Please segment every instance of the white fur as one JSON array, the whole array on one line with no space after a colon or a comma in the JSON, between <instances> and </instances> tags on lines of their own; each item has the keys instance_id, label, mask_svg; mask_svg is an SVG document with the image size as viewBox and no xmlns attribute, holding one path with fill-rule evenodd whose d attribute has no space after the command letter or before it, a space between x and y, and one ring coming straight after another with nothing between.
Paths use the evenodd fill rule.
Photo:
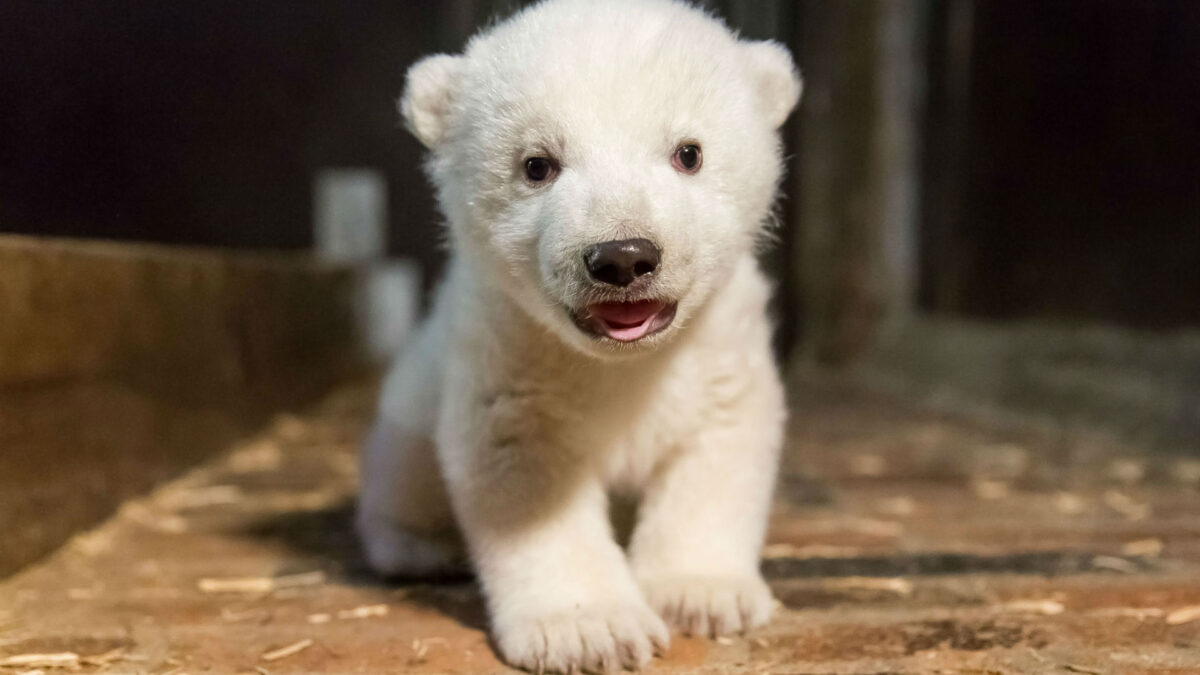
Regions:
<instances>
[{"instance_id":1,"label":"white fur","mask_svg":"<svg viewBox=\"0 0 1200 675\"><path fill-rule=\"evenodd\" d=\"M604 670L642 665L669 640L664 619L687 633L715 635L752 628L767 621L773 600L757 569L785 417L782 391L771 356L765 307L770 291L753 258L782 174L778 130L800 94L800 82L786 50L774 44L739 41L724 25L687 4L671 0L548 0L474 37L462 56L436 55L413 66L400 107L410 128L431 150L428 168L449 225L452 256L431 315L386 380L378 421L365 450L359 527L370 563L383 574L412 575L454 571L464 564L459 532L483 586L497 646L511 664L535 670ZM649 293L679 302L672 326L631 344L589 337L574 324L570 313L598 297L584 267L582 250L597 242L636 237L651 239L663 253ZM641 499L628 550L616 544L608 516L608 496L618 491ZM563 168L551 184L532 185L523 178L523 161L533 155L553 155ZM703 168L690 176L672 168L671 153L684 141L702 146Z\"/></svg>"}]
</instances>

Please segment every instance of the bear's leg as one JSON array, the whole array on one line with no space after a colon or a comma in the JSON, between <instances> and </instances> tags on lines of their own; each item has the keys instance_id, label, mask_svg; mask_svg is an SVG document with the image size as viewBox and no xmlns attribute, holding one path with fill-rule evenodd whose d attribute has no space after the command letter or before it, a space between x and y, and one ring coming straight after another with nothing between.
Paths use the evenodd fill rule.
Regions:
<instances>
[{"instance_id":1,"label":"bear's leg","mask_svg":"<svg viewBox=\"0 0 1200 675\"><path fill-rule=\"evenodd\" d=\"M411 347L404 352L385 383L379 416L364 445L361 466L361 485L356 524L368 562L379 573L388 576L439 576L465 573L469 568L442 477L432 437L440 394L444 342L435 310L434 319L422 325Z\"/></svg>"},{"instance_id":2,"label":"bear's leg","mask_svg":"<svg viewBox=\"0 0 1200 675\"><path fill-rule=\"evenodd\" d=\"M637 524L629 548L631 567L651 606L667 621L686 634L715 636L744 631L767 622L774 602L759 570L759 558L770 508L784 416L781 393L774 386L724 414L700 432L698 438L646 487Z\"/></svg>"},{"instance_id":3,"label":"bear's leg","mask_svg":"<svg viewBox=\"0 0 1200 675\"><path fill-rule=\"evenodd\" d=\"M508 664L538 672L606 672L645 665L655 652L666 648L669 635L665 624L646 603L629 569L623 552L613 538L604 489L579 456L560 448L528 447L501 436L495 445L445 463L462 469L447 471L448 483L487 600L495 642Z\"/></svg>"},{"instance_id":4,"label":"bear's leg","mask_svg":"<svg viewBox=\"0 0 1200 675\"><path fill-rule=\"evenodd\" d=\"M375 571L384 576L402 577L448 576L466 573L469 568L440 472L433 442L382 418L372 430L364 447L362 488L357 516L357 527L368 562Z\"/></svg>"}]
</instances>

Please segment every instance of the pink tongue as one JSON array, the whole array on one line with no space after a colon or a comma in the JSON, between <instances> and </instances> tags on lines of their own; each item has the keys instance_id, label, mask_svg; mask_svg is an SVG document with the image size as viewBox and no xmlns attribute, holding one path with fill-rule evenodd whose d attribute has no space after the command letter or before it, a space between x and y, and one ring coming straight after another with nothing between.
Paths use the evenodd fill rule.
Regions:
<instances>
[{"instance_id":1,"label":"pink tongue","mask_svg":"<svg viewBox=\"0 0 1200 675\"><path fill-rule=\"evenodd\" d=\"M627 341L635 340L645 335L652 328L653 318L666 306L662 301L644 301L625 303L617 302L599 303L589 306L590 314L599 320L606 335L616 340Z\"/></svg>"}]
</instances>

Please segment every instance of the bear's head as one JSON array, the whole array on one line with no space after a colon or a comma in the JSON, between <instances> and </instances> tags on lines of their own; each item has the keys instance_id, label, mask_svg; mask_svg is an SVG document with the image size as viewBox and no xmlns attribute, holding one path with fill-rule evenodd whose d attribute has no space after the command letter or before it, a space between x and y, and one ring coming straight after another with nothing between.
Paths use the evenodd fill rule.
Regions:
<instances>
[{"instance_id":1,"label":"bear's head","mask_svg":"<svg viewBox=\"0 0 1200 675\"><path fill-rule=\"evenodd\" d=\"M399 106L408 127L430 151L427 167L450 228L452 246L487 283L504 291L527 315L584 352L598 356L641 351L667 342L730 276L737 262L751 253L768 222L783 167L778 130L800 98L801 82L788 51L777 43L744 41L703 11L675 0L550 0L531 7L474 37L462 56L435 55L412 66Z\"/></svg>"}]
</instances>

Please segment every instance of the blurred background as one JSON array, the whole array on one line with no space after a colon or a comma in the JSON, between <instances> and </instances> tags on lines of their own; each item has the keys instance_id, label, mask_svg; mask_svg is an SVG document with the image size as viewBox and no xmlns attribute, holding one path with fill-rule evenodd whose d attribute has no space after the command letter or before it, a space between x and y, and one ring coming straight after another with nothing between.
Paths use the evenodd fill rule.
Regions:
<instances>
[{"instance_id":1,"label":"blurred background","mask_svg":"<svg viewBox=\"0 0 1200 675\"><path fill-rule=\"evenodd\" d=\"M1012 348L1001 328L1049 327L1028 349L1080 350L1128 362L1127 329L1154 336L1200 325L1200 4L1188 0L1007 3L999 0L907 0L845 3L773 0L711 0L705 4L749 37L778 39L791 47L807 81L803 105L785 130L790 162L782 207L787 225L766 263L779 280L779 353L825 364L861 363L891 334L908 353L930 344L930 336L903 340L932 319L968 320L969 324L939 325L935 333L960 343L958 329L984 321L986 336ZM439 216L420 168L420 146L399 127L394 105L406 67L423 54L458 50L478 25L519 8L521 2L474 0L436 2L121 2L6 2L0 15L0 232L261 250L322 248L320 232L347 207L384 231L347 255L384 255L413 262L409 276L427 292L440 266ZM1164 374L1197 386L1195 349L1174 340L1146 359L1174 363ZM1185 435L1200 435L1194 408L1182 414ZM1083 327L1109 332L1085 339L1062 332ZM954 362L948 376L971 364Z\"/></svg>"},{"instance_id":2,"label":"blurred background","mask_svg":"<svg viewBox=\"0 0 1200 675\"><path fill-rule=\"evenodd\" d=\"M857 217L897 231L898 263L910 267L904 298L925 311L998 319L1047 317L1166 330L1200 323L1200 6L1188 0L1011 3L965 0L838 3L728 0L707 4L752 38L775 38L791 46L808 82L804 105L789 129L788 253L799 249L808 221ZM424 53L458 50L477 25L520 6L514 2L224 2L17 2L0 6L0 135L0 229L10 232L246 248L307 248L313 244L314 176L325 167L368 167L387 183L387 252L436 267L438 217L420 170L419 145L398 127L394 106L405 68Z\"/></svg>"},{"instance_id":3,"label":"blurred background","mask_svg":"<svg viewBox=\"0 0 1200 675\"><path fill-rule=\"evenodd\" d=\"M887 290L899 301L936 313L994 319L1050 318L1163 330L1198 324L1200 315L1200 6L1188 0L1011 3L967 0L838 3L728 0L707 4L752 38L776 38L791 46L808 82L804 106L788 128L791 180L787 185L784 257L803 261L808 227L851 236L845 218L881 231L904 285ZM430 280L438 262L438 216L420 170L419 145L398 127L394 106L405 68L424 53L458 50L477 25L520 6L514 2L182 2L121 1L104 3L7 2L0 9L0 135L0 229L8 232L244 248L307 249L314 241L314 177L327 167L364 167L377 171L387 187L387 252L418 261ZM788 291L798 292L805 274L789 264Z\"/></svg>"},{"instance_id":4,"label":"blurred background","mask_svg":"<svg viewBox=\"0 0 1200 675\"><path fill-rule=\"evenodd\" d=\"M814 635L809 651L844 664L890 639L913 650L980 650L1011 634L1011 672L1041 671L1045 661L1018 663L1066 634L1059 629L1084 605L1120 613L1131 603L1180 628L1116 623L1112 613L1072 625L1078 663L1094 658L1097 645L1133 644L1173 667L1200 666L1200 634L1180 632L1200 618L1196 570L1165 572L1158 559L1200 560L1200 2L1192 0L710 0L703 4L750 38L787 43L805 78L804 100L783 131L788 154L778 243L763 255L776 284L777 347L793 396L793 416L767 573L784 604L831 610L796 634L843 619L845 602L873 611L913 589L907 578L860 588L823 585L822 577L948 574L945 588L917 589L914 604L980 607L999 598L1047 595L1038 575L1107 573L1058 585L1035 630L997 614L980 625L942 621ZM440 224L417 142L401 128L395 106L406 68L424 54L458 51L477 28L522 6L513 0L380 1L214 0L4 0L0 9L0 575L32 569L0 584L0 655L45 646L5 632L19 607L32 640L62 633L62 606L42 603L70 581L95 614L69 606L79 626L152 616L168 627L181 620L145 594L103 591L126 582L194 592L195 577L318 569L334 578L358 563L349 525L357 438L370 416L377 368L403 341L443 263ZM188 621L211 622L233 656L265 649L267 639L204 598ZM382 668L337 659L389 654L350 646L306 652L311 672ZM396 611L403 621L378 635L381 645L456 630ZM421 600L453 617L471 610L471 591L448 587ZM334 602L381 603L370 584L310 597L315 612ZM116 511L113 527L75 542L41 574L30 564ZM858 671L927 669L932 661L859 667ZM956 573L986 578L967 594ZM477 633L463 634L475 651L491 653ZM318 413L301 407L334 390ZM229 466L212 463L233 447Z\"/></svg>"}]
</instances>

